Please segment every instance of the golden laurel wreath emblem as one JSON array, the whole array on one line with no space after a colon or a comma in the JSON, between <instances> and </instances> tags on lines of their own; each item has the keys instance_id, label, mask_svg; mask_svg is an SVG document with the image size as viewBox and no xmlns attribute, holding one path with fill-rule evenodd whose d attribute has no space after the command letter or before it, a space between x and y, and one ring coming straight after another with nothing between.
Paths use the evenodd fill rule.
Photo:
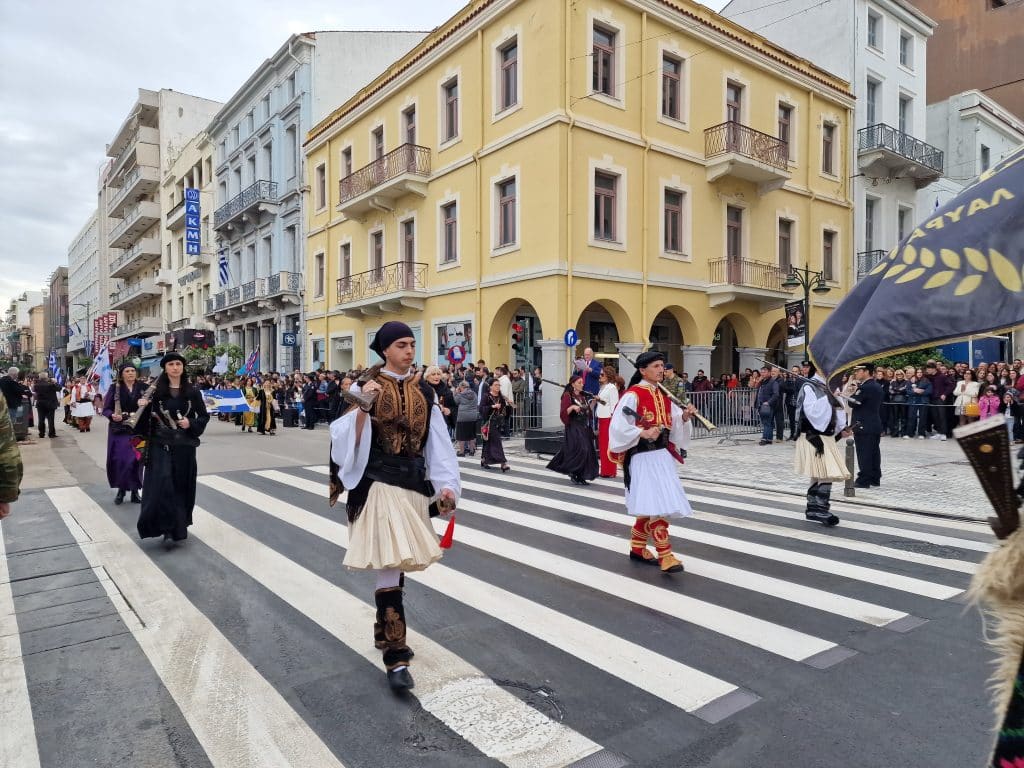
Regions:
<instances>
[{"instance_id":1,"label":"golden laurel wreath emblem","mask_svg":"<svg viewBox=\"0 0 1024 768\"><path fill-rule=\"evenodd\" d=\"M945 248L939 250L938 257L932 249L924 248L918 249L908 244L901 250L892 250L888 257L873 268L869 274L874 275L885 272L881 280L894 279L897 284L909 283L929 275L922 287L923 290L932 290L946 285L959 278L954 291L954 296L965 296L977 290L981 285L986 275L990 274L1008 291L1018 293L1024 290L1024 267L1019 274L1015 265L999 251L989 248L987 254L975 248L964 248L962 252ZM969 273L965 266L974 272Z\"/></svg>"}]
</instances>

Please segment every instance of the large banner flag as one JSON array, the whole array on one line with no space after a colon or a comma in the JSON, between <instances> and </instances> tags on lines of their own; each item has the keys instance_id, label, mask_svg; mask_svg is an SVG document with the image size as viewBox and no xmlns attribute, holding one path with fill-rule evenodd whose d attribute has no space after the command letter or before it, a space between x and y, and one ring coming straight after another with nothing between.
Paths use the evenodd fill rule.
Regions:
<instances>
[{"instance_id":1,"label":"large banner flag","mask_svg":"<svg viewBox=\"0 0 1024 768\"><path fill-rule=\"evenodd\" d=\"M209 412L214 413L235 413L250 412L254 410L247 402L240 389L222 389L218 390L201 390L202 396Z\"/></svg>"},{"instance_id":2,"label":"large banner flag","mask_svg":"<svg viewBox=\"0 0 1024 768\"><path fill-rule=\"evenodd\" d=\"M216 374L223 374L227 372L229 367L229 356L226 352L219 357L215 357L215 365L212 369L212 372Z\"/></svg>"},{"instance_id":3,"label":"large banner flag","mask_svg":"<svg viewBox=\"0 0 1024 768\"><path fill-rule=\"evenodd\" d=\"M104 395L111 385L113 378L113 373L110 361L109 350L107 346L103 346L95 358L87 374L87 381L97 380L96 386L100 394Z\"/></svg>"},{"instance_id":4,"label":"large banner flag","mask_svg":"<svg viewBox=\"0 0 1024 768\"><path fill-rule=\"evenodd\" d=\"M260 367L260 348L258 345L247 359L243 366L236 371L236 375L252 375L259 371Z\"/></svg>"},{"instance_id":5,"label":"large banner flag","mask_svg":"<svg viewBox=\"0 0 1024 768\"><path fill-rule=\"evenodd\" d=\"M56 355L54 350L51 350L48 361L48 368L52 378L58 387L64 386L64 374L57 361Z\"/></svg>"},{"instance_id":6,"label":"large banner flag","mask_svg":"<svg viewBox=\"0 0 1024 768\"><path fill-rule=\"evenodd\" d=\"M858 284L823 323L810 342L810 356L821 370L830 376L854 365L880 356L964 338L970 335L1005 331L1024 322L1024 146L1020 147L926 219Z\"/></svg>"}]
</instances>

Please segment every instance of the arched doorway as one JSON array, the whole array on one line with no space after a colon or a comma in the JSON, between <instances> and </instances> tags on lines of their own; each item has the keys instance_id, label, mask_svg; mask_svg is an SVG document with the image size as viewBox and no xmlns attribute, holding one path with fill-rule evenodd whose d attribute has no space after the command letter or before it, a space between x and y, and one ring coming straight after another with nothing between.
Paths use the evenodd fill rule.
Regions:
<instances>
[{"instance_id":1,"label":"arched doorway","mask_svg":"<svg viewBox=\"0 0 1024 768\"><path fill-rule=\"evenodd\" d=\"M690 314L680 306L671 306L664 309L654 318L647 337L651 349L664 353L668 361L679 371L683 370L684 360L682 348L686 343L696 343L697 335L695 322Z\"/></svg>"},{"instance_id":2,"label":"arched doorway","mask_svg":"<svg viewBox=\"0 0 1024 768\"><path fill-rule=\"evenodd\" d=\"M523 367L529 370L541 366L541 350L539 343L544 337L540 316L529 301L519 298L507 300L497 311L489 326L488 349L492 350L498 355L494 360L485 359L490 368L506 362L513 368ZM484 356L484 349L478 351L474 348L475 360Z\"/></svg>"},{"instance_id":3,"label":"arched doorway","mask_svg":"<svg viewBox=\"0 0 1024 768\"><path fill-rule=\"evenodd\" d=\"M596 357L603 362L613 362L618 359L618 342L634 342L634 332L629 316L619 304L611 300L604 299L590 303L582 312L575 326L580 338L580 343L575 353L580 356L587 346L594 351Z\"/></svg>"},{"instance_id":4,"label":"arched doorway","mask_svg":"<svg viewBox=\"0 0 1024 768\"><path fill-rule=\"evenodd\" d=\"M773 325L768 337L766 345L767 351L767 360L781 366L786 367L788 346L787 335L787 320L783 318Z\"/></svg>"},{"instance_id":5,"label":"arched doorway","mask_svg":"<svg viewBox=\"0 0 1024 768\"><path fill-rule=\"evenodd\" d=\"M737 350L738 345L735 330L732 324L727 318L723 318L716 328L713 339L714 349L711 356L711 370L708 375L714 377L720 377L726 373L739 373L739 354Z\"/></svg>"}]
</instances>

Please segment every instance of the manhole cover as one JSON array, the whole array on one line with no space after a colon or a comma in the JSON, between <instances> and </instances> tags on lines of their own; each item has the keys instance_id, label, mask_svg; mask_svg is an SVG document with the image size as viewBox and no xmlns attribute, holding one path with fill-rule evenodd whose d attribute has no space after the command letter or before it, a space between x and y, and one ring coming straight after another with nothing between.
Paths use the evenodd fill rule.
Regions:
<instances>
[{"instance_id":1,"label":"manhole cover","mask_svg":"<svg viewBox=\"0 0 1024 768\"><path fill-rule=\"evenodd\" d=\"M889 546L900 550L930 555L947 559L966 559L964 550L951 547L946 547L926 542L914 542L903 540L893 540L889 542Z\"/></svg>"}]
</instances>

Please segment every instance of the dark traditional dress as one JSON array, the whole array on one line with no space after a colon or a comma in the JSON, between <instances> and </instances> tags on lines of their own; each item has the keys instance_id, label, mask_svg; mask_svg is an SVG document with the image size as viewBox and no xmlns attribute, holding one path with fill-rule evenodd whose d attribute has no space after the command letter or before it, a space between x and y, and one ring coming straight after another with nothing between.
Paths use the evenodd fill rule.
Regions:
<instances>
[{"instance_id":1,"label":"dark traditional dress","mask_svg":"<svg viewBox=\"0 0 1024 768\"><path fill-rule=\"evenodd\" d=\"M481 421L481 430L486 430L486 436L483 443L481 462L484 467L492 464L503 465L507 463L501 437L505 420L505 413L508 407L508 401L499 394L496 398L488 392L482 396L480 407ZM497 409L493 407L496 403L501 406Z\"/></svg>"},{"instance_id":2,"label":"dark traditional dress","mask_svg":"<svg viewBox=\"0 0 1024 768\"><path fill-rule=\"evenodd\" d=\"M594 442L594 435L590 425L591 417L591 410L584 397L566 391L562 396L560 408L560 417L565 427L563 444L560 450L547 465L548 469L570 476L574 482L589 481L595 479L598 474L599 464ZM567 411L574 405L580 406L580 410L571 414Z\"/></svg>"},{"instance_id":3,"label":"dark traditional dress","mask_svg":"<svg viewBox=\"0 0 1024 768\"><path fill-rule=\"evenodd\" d=\"M273 433L276 429L276 417L274 409L275 398L272 392L268 393L266 389L260 388L256 392L256 399L259 404L259 410L257 420L257 430L259 434Z\"/></svg>"},{"instance_id":4,"label":"dark traditional dress","mask_svg":"<svg viewBox=\"0 0 1024 768\"><path fill-rule=\"evenodd\" d=\"M170 535L173 540L178 541L187 538L187 528L192 522L192 513L195 502L197 473L196 448L200 443L199 439L208 424L209 416L199 389L192 389L189 394L161 398L155 395L137 426L137 432L145 437L147 446L142 505L137 527L142 538ZM189 428L185 431L177 427L177 417L189 419Z\"/></svg>"},{"instance_id":5,"label":"dark traditional dress","mask_svg":"<svg viewBox=\"0 0 1024 768\"><path fill-rule=\"evenodd\" d=\"M124 423L111 420L108 425L106 469L109 487L124 491L137 491L143 488L143 465L132 442L133 436L133 429ZM117 411L115 398L120 399L120 414L126 421L138 408L137 402L146 389L141 382L136 381L130 388L121 383L116 383L109 388L104 399L102 414L110 420Z\"/></svg>"}]
</instances>

